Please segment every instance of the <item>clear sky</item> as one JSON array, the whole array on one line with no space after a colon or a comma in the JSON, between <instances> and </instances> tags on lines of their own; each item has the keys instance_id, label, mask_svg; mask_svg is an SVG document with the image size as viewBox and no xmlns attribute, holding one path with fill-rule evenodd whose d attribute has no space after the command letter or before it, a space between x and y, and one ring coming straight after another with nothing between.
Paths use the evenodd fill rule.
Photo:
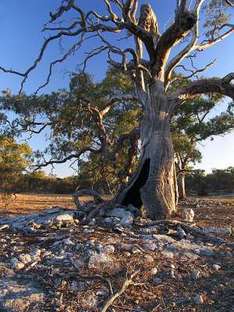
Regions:
<instances>
[{"instance_id":1,"label":"clear sky","mask_svg":"<svg viewBox=\"0 0 234 312\"><path fill-rule=\"evenodd\" d=\"M11 68L22 71L28 68L38 54L46 34L40 31L48 20L49 12L54 10L62 2L59 0L0 0L0 34L1 38L0 61L0 66ZM228 166L234 166L234 132L223 137L216 138L212 141L207 140L203 142L200 148L203 155L202 163L197 166L208 171L214 168L224 168ZM204 65L216 58L216 64L205 74L208 76L222 76L234 70L234 34L226 40L202 54L196 61L198 65ZM57 66L55 70L49 86L44 89L44 93L61 88L67 88L69 80L69 73L77 69L77 64L81 63L85 50L83 48L70 59L63 64ZM30 77L25 87L25 91L29 94L33 92L45 79L48 71L48 66L49 62L59 56L62 50L68 44L65 42L61 45L56 44L52 45L48 50L42 63L38 68ZM156 1L149 1L154 7L159 19L161 33L173 18L175 0L158 0ZM98 81L105 75L106 65L104 56L100 56L89 63L88 70ZM19 78L13 75L7 74L0 72L0 91L8 88L15 92L19 89ZM96 8L96 10L101 12L103 0L79 0L79 5L86 10ZM45 146L45 141L43 137L35 136L29 143L36 149ZM55 173L59 176L66 176L73 173L67 166L61 165L56 167ZM218 106L213 114L218 113L222 110L222 105ZM91 44L85 47L90 48ZM141 1L142 4L147 1Z\"/></svg>"}]
</instances>

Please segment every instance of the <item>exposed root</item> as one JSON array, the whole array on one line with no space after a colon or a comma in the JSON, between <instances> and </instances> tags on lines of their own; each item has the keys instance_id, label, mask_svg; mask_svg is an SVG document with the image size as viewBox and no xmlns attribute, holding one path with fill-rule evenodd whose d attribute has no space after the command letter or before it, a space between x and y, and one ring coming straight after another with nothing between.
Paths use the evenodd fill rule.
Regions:
<instances>
[{"instance_id":1,"label":"exposed root","mask_svg":"<svg viewBox=\"0 0 234 312\"><path fill-rule=\"evenodd\" d=\"M221 244L225 244L227 247L234 248L234 244L232 243L227 243L223 238L210 235L209 235L205 232L203 228L195 226L194 224L187 224L187 223L175 220L161 220L157 221L150 221L145 224L142 225L138 224L139 229L136 231L142 234L158 234L163 232L165 233L169 231L170 229L173 230L177 231L179 225L186 233L186 234L190 234L198 238L202 241L220 245Z\"/></svg>"},{"instance_id":2,"label":"exposed root","mask_svg":"<svg viewBox=\"0 0 234 312\"><path fill-rule=\"evenodd\" d=\"M97 191L90 189L82 189L80 190L76 190L74 194L73 195L74 202L77 208L78 209L82 209L82 205L79 199L80 197L85 195L92 196L93 196L94 200L94 204L98 204L102 202L103 202L103 200L101 196Z\"/></svg>"}]
</instances>

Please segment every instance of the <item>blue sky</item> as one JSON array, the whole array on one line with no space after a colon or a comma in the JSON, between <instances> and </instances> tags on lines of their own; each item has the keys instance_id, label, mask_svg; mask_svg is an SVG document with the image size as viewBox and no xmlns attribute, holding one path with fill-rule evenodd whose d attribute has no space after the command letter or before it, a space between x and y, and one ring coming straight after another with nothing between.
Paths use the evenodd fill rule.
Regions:
<instances>
[{"instance_id":1,"label":"blue sky","mask_svg":"<svg viewBox=\"0 0 234 312\"><path fill-rule=\"evenodd\" d=\"M0 32L1 36L0 65L5 67L23 71L29 67L38 54L46 33L41 32L42 27L48 20L49 12L53 10L60 4L61 0L0 0ZM234 132L223 137L219 137L212 141L207 140L199 147L203 155L202 163L197 166L209 171L213 168L223 168L229 166L234 166ZM198 65L204 65L216 58L216 64L205 74L208 76L223 76L234 69L233 46L234 48L234 33L231 37L209 50L199 56L196 61ZM73 71L77 68L77 64L81 63L85 50L83 47L76 55L64 63L56 67L49 86L42 91L47 92L61 88L67 88L69 80L69 73ZM43 60L38 69L33 72L25 86L25 91L29 94L34 91L46 78L49 62L57 56L61 55L61 46L54 44L48 50ZM173 0L159 0L157 1L151 1L157 13L160 25L161 33L173 18L174 10ZM103 77L107 68L104 56L100 56L96 59L91 61L88 67L88 70L98 81ZM8 88L15 92L19 89L19 78L13 75L7 74L0 72L0 91ZM95 8L101 12L103 0L79 0L79 5L86 10ZM73 173L67 166L61 165L56 167L55 173L60 176L66 176ZM44 147L45 141L43 137L35 136L30 142L33 148ZM215 107L213 114L219 113L222 109L222 105ZM85 45L87 49L92 47L92 43ZM68 45L67 41L62 44L64 48Z\"/></svg>"}]
</instances>

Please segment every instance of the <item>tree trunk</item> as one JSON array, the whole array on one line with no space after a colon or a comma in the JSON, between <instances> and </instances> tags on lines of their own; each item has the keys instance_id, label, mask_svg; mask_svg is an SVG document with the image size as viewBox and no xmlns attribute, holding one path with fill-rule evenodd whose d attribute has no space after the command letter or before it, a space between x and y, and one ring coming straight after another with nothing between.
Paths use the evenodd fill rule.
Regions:
<instances>
[{"instance_id":1,"label":"tree trunk","mask_svg":"<svg viewBox=\"0 0 234 312\"><path fill-rule=\"evenodd\" d=\"M144 116L141 125L141 156L138 169L126 188L117 195L116 200L119 204L127 205L131 204L138 208L144 207L148 215L152 219L163 219L176 210L176 199L174 157L173 148L169 125L170 119L170 106L164 93L162 81L156 81L150 88L148 97L145 101L145 105Z\"/></svg>"},{"instance_id":2,"label":"tree trunk","mask_svg":"<svg viewBox=\"0 0 234 312\"><path fill-rule=\"evenodd\" d=\"M177 180L178 185L179 199L185 199L186 197L185 179L185 174L183 173L179 173L178 178L178 182Z\"/></svg>"},{"instance_id":3,"label":"tree trunk","mask_svg":"<svg viewBox=\"0 0 234 312\"><path fill-rule=\"evenodd\" d=\"M174 162L175 166L174 164L174 179L175 195L175 203L177 207L179 200L179 193L178 178L176 168L176 162Z\"/></svg>"}]
</instances>

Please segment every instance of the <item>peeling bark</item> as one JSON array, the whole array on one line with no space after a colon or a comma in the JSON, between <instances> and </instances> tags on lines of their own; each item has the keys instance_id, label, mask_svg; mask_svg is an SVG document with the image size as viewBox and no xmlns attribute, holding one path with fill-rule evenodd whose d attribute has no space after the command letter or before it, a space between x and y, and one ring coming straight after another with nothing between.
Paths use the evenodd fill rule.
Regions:
<instances>
[{"instance_id":1,"label":"peeling bark","mask_svg":"<svg viewBox=\"0 0 234 312\"><path fill-rule=\"evenodd\" d=\"M164 219L169 215L176 210L176 196L175 179L174 156L173 148L169 124L170 120L170 106L163 89L163 83L160 81L155 81L150 87L148 99L145 103L145 107L144 116L141 125L141 131L142 153L137 171L126 188L117 195L116 200L119 204L127 205L131 204L138 208L144 207L148 215L152 219Z\"/></svg>"}]
</instances>

